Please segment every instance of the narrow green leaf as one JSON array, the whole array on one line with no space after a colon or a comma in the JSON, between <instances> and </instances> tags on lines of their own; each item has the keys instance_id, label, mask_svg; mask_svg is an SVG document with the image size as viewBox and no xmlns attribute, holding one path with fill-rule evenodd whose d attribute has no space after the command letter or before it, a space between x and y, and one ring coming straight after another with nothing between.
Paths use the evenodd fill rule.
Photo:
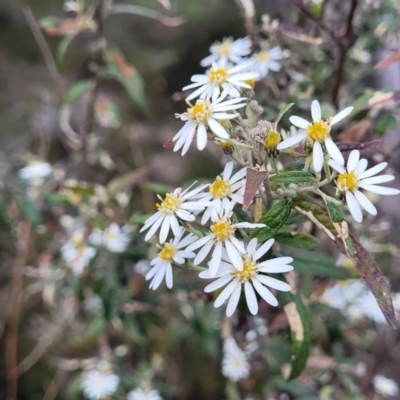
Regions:
<instances>
[{"instance_id":1,"label":"narrow green leaf","mask_svg":"<svg viewBox=\"0 0 400 400\"><path fill-rule=\"evenodd\" d=\"M71 35L64 36L60 42L57 48L56 55L56 62L58 67L60 71L63 71L64 65L64 61L66 53L71 43L76 36L76 34L69 34Z\"/></svg>"},{"instance_id":2,"label":"narrow green leaf","mask_svg":"<svg viewBox=\"0 0 400 400\"><path fill-rule=\"evenodd\" d=\"M283 116L294 104L295 103L289 103L280 109L279 113L275 120L274 125L276 130L276 128L279 122Z\"/></svg>"},{"instance_id":3,"label":"narrow green leaf","mask_svg":"<svg viewBox=\"0 0 400 400\"><path fill-rule=\"evenodd\" d=\"M293 247L301 249L312 250L318 246L318 240L314 237L310 235L305 234L296 232L284 232L274 235L277 242Z\"/></svg>"},{"instance_id":4,"label":"narrow green leaf","mask_svg":"<svg viewBox=\"0 0 400 400\"><path fill-rule=\"evenodd\" d=\"M389 112L384 112L378 119L374 127L374 131L379 135L383 135L388 129L395 128L397 125L397 121L393 114Z\"/></svg>"},{"instance_id":5,"label":"narrow green leaf","mask_svg":"<svg viewBox=\"0 0 400 400\"><path fill-rule=\"evenodd\" d=\"M301 250L291 254L294 259L292 264L296 272L309 275L332 278L333 279L343 280L351 278L351 273L346 269L342 267L337 267L333 258L318 252L310 252L305 250Z\"/></svg>"},{"instance_id":6,"label":"narrow green leaf","mask_svg":"<svg viewBox=\"0 0 400 400\"><path fill-rule=\"evenodd\" d=\"M94 84L92 81L88 80L81 80L83 81L79 81L72 86L68 91L66 95L66 102L71 103L77 100L83 95L91 89L92 89Z\"/></svg>"},{"instance_id":7,"label":"narrow green leaf","mask_svg":"<svg viewBox=\"0 0 400 400\"><path fill-rule=\"evenodd\" d=\"M329 201L326 203L329 216L332 222L338 223L343 221L345 220L345 216L341 207Z\"/></svg>"},{"instance_id":8,"label":"narrow green leaf","mask_svg":"<svg viewBox=\"0 0 400 400\"><path fill-rule=\"evenodd\" d=\"M291 371L288 379L290 380L295 378L300 375L304 368L309 354L311 339L309 318L307 310L300 297L297 293L287 292L279 292L278 297L279 301L283 306L285 312L291 329L292 353Z\"/></svg>"},{"instance_id":9,"label":"narrow green leaf","mask_svg":"<svg viewBox=\"0 0 400 400\"><path fill-rule=\"evenodd\" d=\"M275 175L271 175L270 180L271 181L289 183L300 183L314 181L315 177L310 173L305 171L286 171Z\"/></svg>"},{"instance_id":10,"label":"narrow green leaf","mask_svg":"<svg viewBox=\"0 0 400 400\"><path fill-rule=\"evenodd\" d=\"M61 18L53 16L42 17L38 22L40 27L44 29L47 28L49 28L58 27L58 26L62 20Z\"/></svg>"},{"instance_id":11,"label":"narrow green leaf","mask_svg":"<svg viewBox=\"0 0 400 400\"><path fill-rule=\"evenodd\" d=\"M286 199L279 202L272 207L263 217L260 222L266 224L266 227L254 229L250 234L252 238L256 237L261 242L265 241L273 237L278 232L288 219L290 215L292 204L293 203L289 200Z\"/></svg>"}]
</instances>

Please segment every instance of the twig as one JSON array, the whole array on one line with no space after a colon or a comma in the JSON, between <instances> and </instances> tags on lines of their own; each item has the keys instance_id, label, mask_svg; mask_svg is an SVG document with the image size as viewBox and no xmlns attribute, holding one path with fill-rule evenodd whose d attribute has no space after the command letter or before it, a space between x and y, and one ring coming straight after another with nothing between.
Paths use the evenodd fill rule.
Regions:
<instances>
[{"instance_id":1,"label":"twig","mask_svg":"<svg viewBox=\"0 0 400 400\"><path fill-rule=\"evenodd\" d=\"M23 12L26 20L39 47L46 64L48 71L54 82L57 89L58 94L62 100L65 94L65 84L63 78L59 72L57 67L53 56L49 46L36 20L30 7L27 6L23 8Z\"/></svg>"},{"instance_id":2,"label":"twig","mask_svg":"<svg viewBox=\"0 0 400 400\"><path fill-rule=\"evenodd\" d=\"M18 378L17 363L18 333L20 310L20 299L23 286L23 268L27 260L31 235L31 223L26 221L19 222L19 240L17 246L17 253L13 270L12 290L10 302L11 304L11 311L7 327L6 346L6 363L7 385L7 400L17 400L17 382Z\"/></svg>"},{"instance_id":3,"label":"twig","mask_svg":"<svg viewBox=\"0 0 400 400\"><path fill-rule=\"evenodd\" d=\"M351 45L351 37L353 33L352 26L356 8L358 4L358 0L351 0L351 4L349 13L346 22L346 26L344 34L337 41L339 48L339 58L334 85L333 84L332 97L332 101L335 106L338 107L338 99L339 93L343 78L345 61L346 59L347 53Z\"/></svg>"},{"instance_id":4,"label":"twig","mask_svg":"<svg viewBox=\"0 0 400 400\"><path fill-rule=\"evenodd\" d=\"M235 0L237 4L242 11L244 19L244 22L247 34L250 38L252 42L252 50L253 52L257 50L259 46L258 39L255 22L255 10L253 0Z\"/></svg>"},{"instance_id":5,"label":"twig","mask_svg":"<svg viewBox=\"0 0 400 400\"><path fill-rule=\"evenodd\" d=\"M54 400L56 397L62 385L64 380L67 375L65 371L64 371L60 368L58 368L44 395L43 400ZM58 381L61 380L61 382Z\"/></svg>"}]
</instances>

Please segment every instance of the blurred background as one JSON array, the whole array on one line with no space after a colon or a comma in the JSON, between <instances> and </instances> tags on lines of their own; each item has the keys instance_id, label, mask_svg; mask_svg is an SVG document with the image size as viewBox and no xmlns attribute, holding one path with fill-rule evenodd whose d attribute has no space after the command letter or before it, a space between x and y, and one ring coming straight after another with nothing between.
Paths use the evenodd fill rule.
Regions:
<instances>
[{"instance_id":1,"label":"blurred background","mask_svg":"<svg viewBox=\"0 0 400 400\"><path fill-rule=\"evenodd\" d=\"M299 378L286 382L281 375L290 360L290 334L284 312L265 305L256 319L242 311L229 327L242 347L246 348L252 370L251 377L232 384L221 375L222 339L226 320L212 306L212 299L203 292L195 271L176 271L173 292L163 287L153 293L144 279L149 261L156 253L137 232L147 215L155 212L156 196L196 180L214 179L229 158L217 145L200 152L193 146L185 157L164 146L183 125L173 114L187 110L181 88L189 83L192 75L204 72L199 62L209 54L210 44L226 37L243 38L250 32L242 12L246 1L222 0L125 1L154 11L159 20L130 12L111 14L100 24L94 12L95 27L59 22L76 14L66 11L62 0L0 0L0 304L0 399L82 399L81 374L103 359L120 378L120 390L109 398L122 399L135 387L156 387L164 399L190 400L203 399L400 399L400 395L386 396L374 389L373 378L380 373L400 385L400 336L379 317L353 316L323 300L324 290L333 282L329 276L313 276L302 283L310 315L312 342L309 363ZM387 59L400 48L400 7L396 0L344 1L255 0L254 34L262 41L289 51L279 72L272 72L256 85L255 98L264 109L263 119L273 120L282 104L296 103L290 113L307 118L311 101L317 98L329 116L352 103L356 109L350 120L335 133L335 141L352 144L377 141L363 153L372 165L386 160L399 188L400 154L398 119L400 63ZM378 217L367 216L363 224L354 223L352 228L377 261L395 293L400 292L400 216L398 199L387 196L375 200L379 212ZM100 249L91 264L89 274L73 275L60 254L78 227L103 229L112 222L133 227L129 247L121 254ZM52 166L52 176L37 186L21 179L20 170L39 158ZM319 249L349 271L349 277L360 278L348 259L339 259L322 233L316 233L320 241ZM374 69L375 64L386 59L384 69ZM287 130L291 127L286 116L281 125ZM101 52L106 40L109 60ZM333 40L332 31L342 39ZM354 4L354 15L348 19Z\"/></svg>"}]
</instances>

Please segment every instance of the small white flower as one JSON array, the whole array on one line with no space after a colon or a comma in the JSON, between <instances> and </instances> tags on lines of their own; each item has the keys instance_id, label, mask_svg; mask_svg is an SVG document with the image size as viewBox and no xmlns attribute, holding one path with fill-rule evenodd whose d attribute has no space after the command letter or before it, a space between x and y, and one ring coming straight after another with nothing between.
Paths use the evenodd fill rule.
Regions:
<instances>
[{"instance_id":1,"label":"small white flower","mask_svg":"<svg viewBox=\"0 0 400 400\"><path fill-rule=\"evenodd\" d=\"M333 308L344 310L348 307L355 303L360 296L366 291L366 287L363 281L359 279L351 280L337 281L336 284L326 289L320 299L324 303L328 305Z\"/></svg>"},{"instance_id":2,"label":"small white flower","mask_svg":"<svg viewBox=\"0 0 400 400\"><path fill-rule=\"evenodd\" d=\"M69 12L73 12L77 14L81 13L84 9L84 5L82 2L82 0L66 0L65 2L64 0L64 5L63 7L65 11Z\"/></svg>"},{"instance_id":3,"label":"small white flower","mask_svg":"<svg viewBox=\"0 0 400 400\"><path fill-rule=\"evenodd\" d=\"M225 66L212 63L212 67L203 75L199 74L192 76L191 80L193 83L183 87L183 91L195 88L198 88L187 97L187 102L199 96L203 99L212 97L213 101L225 91L230 97L235 98L240 97L240 88L253 89L250 83L259 78L259 72L245 71L245 70L252 66L252 61L246 61L234 67Z\"/></svg>"},{"instance_id":4,"label":"small white flower","mask_svg":"<svg viewBox=\"0 0 400 400\"><path fill-rule=\"evenodd\" d=\"M201 66L205 67L209 66L214 63L224 66L231 62L235 64L238 64L244 61L244 57L248 56L251 52L251 48L252 44L250 39L248 37L235 40L231 37L227 37L229 38L224 38L222 42L217 41L211 45L210 50L210 55L205 58L201 61Z\"/></svg>"},{"instance_id":5,"label":"small white flower","mask_svg":"<svg viewBox=\"0 0 400 400\"><path fill-rule=\"evenodd\" d=\"M386 397L387 396L395 396L398 392L398 386L396 382L383 376L384 375L377 375L373 378L373 382L374 388L377 393L382 395Z\"/></svg>"},{"instance_id":6,"label":"small white flower","mask_svg":"<svg viewBox=\"0 0 400 400\"><path fill-rule=\"evenodd\" d=\"M175 152L182 148L182 156L187 152L194 138L195 134L197 135L197 146L200 151L206 147L207 143L207 130L211 131L215 135L223 139L229 139L230 136L219 120L227 120L235 118L240 114L236 113L227 113L227 111L236 110L247 105L241 102L245 99L239 98L223 101L226 96L223 93L219 98L212 100L208 99L202 100L198 100L194 106L190 106L184 114L176 114L182 121L186 121L185 125L178 132L172 140L176 142L174 148Z\"/></svg>"},{"instance_id":7,"label":"small white flower","mask_svg":"<svg viewBox=\"0 0 400 400\"><path fill-rule=\"evenodd\" d=\"M245 252L243 242L239 241L235 236L235 231L239 228L250 228L265 227L265 224L256 224L244 222L238 223L233 223L231 219L232 213L232 209L226 209L224 214L216 216L218 218L213 219L213 223L210 227L211 232L205 236L197 240L188 247L185 251L192 251L201 248L194 260L194 264L197 265L203 261L209 253L212 247L215 246L211 259L209 262L209 278L215 277L221 264L223 250L226 249L229 259L238 271L242 271L244 267L242 256Z\"/></svg>"},{"instance_id":8,"label":"small white flower","mask_svg":"<svg viewBox=\"0 0 400 400\"><path fill-rule=\"evenodd\" d=\"M283 54L281 48L277 46L269 50L262 50L259 52L252 55L253 65L252 63L253 70L259 73L261 77L265 77L268 74L269 70L274 71L278 71L282 68L279 62L283 57Z\"/></svg>"},{"instance_id":9,"label":"small white flower","mask_svg":"<svg viewBox=\"0 0 400 400\"><path fill-rule=\"evenodd\" d=\"M125 251L130 242L130 234L123 228L121 229L117 223L111 223L109 227L103 231L97 228L95 228L89 237L89 241L98 246L103 246L112 252L121 252Z\"/></svg>"},{"instance_id":10,"label":"small white flower","mask_svg":"<svg viewBox=\"0 0 400 400\"><path fill-rule=\"evenodd\" d=\"M160 198L161 202L160 204L156 204L158 211L148 219L146 221L140 232L142 232L148 229L149 230L145 237L145 240L149 240L161 225L159 237L159 242L163 245L171 228L175 236L178 236L181 232L178 220L179 218L185 221L195 221L195 216L190 212L198 211L202 211L209 203L196 200L199 192L200 192L208 185L202 185L188 192L190 187L183 191L179 188L175 189L174 192L166 194L165 199ZM187 201L191 199L196 201Z\"/></svg>"},{"instance_id":11,"label":"small white flower","mask_svg":"<svg viewBox=\"0 0 400 400\"><path fill-rule=\"evenodd\" d=\"M44 178L45 178L52 173L52 169L51 165L46 162L40 161L31 161L27 166L19 170L18 174L20 178L29 182L34 185L39 185L43 183Z\"/></svg>"},{"instance_id":12,"label":"small white flower","mask_svg":"<svg viewBox=\"0 0 400 400\"><path fill-rule=\"evenodd\" d=\"M144 390L139 388L136 389L128 393L127 398L127 400L162 400L162 399L158 391L153 389Z\"/></svg>"},{"instance_id":13,"label":"small white flower","mask_svg":"<svg viewBox=\"0 0 400 400\"><path fill-rule=\"evenodd\" d=\"M289 148L307 138L308 143L313 146L313 167L316 173L322 170L325 149L329 156L340 165L344 165L344 160L340 151L330 136L331 127L349 115L352 111L354 107L348 107L341 111L335 116L325 121L321 119L321 109L320 104L317 100L313 100L311 107L311 111L313 122L309 122L301 117L295 116L291 116L289 119L292 124L301 129L300 133L288 139L281 142L277 147L278 150Z\"/></svg>"},{"instance_id":14,"label":"small white flower","mask_svg":"<svg viewBox=\"0 0 400 400\"><path fill-rule=\"evenodd\" d=\"M241 169L232 176L233 166L233 162L228 162L225 167L222 175L222 179L219 175L214 182L209 185L209 192L202 197L202 201L209 201L211 204L205 211L201 220L201 224L205 224L210 218L216 219L218 214L222 215L226 209L232 209L236 203L243 204L243 197L244 187L246 183L246 179L243 179L246 175L247 168Z\"/></svg>"},{"instance_id":15,"label":"small white flower","mask_svg":"<svg viewBox=\"0 0 400 400\"><path fill-rule=\"evenodd\" d=\"M82 378L81 386L84 396L89 399L94 400L101 400L106 398L106 397L115 393L118 387L119 381L119 377L113 373L107 372L103 372L98 370L94 370L83 374L83 380Z\"/></svg>"},{"instance_id":16,"label":"small white flower","mask_svg":"<svg viewBox=\"0 0 400 400\"><path fill-rule=\"evenodd\" d=\"M182 250L182 248L187 246L194 242L197 238L194 234L189 234L183 239L183 235L185 232L184 228L180 228L180 232L177 237L164 244L157 256L157 257L150 261L152 268L146 275L146 280L151 280L150 289L156 290L159 286L164 278L165 277L167 287L171 289L173 285L172 263L184 264L186 259L195 257L195 253Z\"/></svg>"},{"instance_id":17,"label":"small white flower","mask_svg":"<svg viewBox=\"0 0 400 400\"><path fill-rule=\"evenodd\" d=\"M375 185L394 180L394 176L390 175L386 175L374 176L383 170L387 165L386 161L366 170L368 163L366 159L360 159L360 152L354 149L350 154L347 164L347 169L333 160L330 160L329 165L339 173L339 175L336 181L338 193L345 198L351 214L357 222L362 222L363 218L360 205L369 213L373 215L377 215L377 210L371 202L359 189L361 188L371 192L383 195L396 195L400 193L398 189L384 187Z\"/></svg>"},{"instance_id":18,"label":"small white flower","mask_svg":"<svg viewBox=\"0 0 400 400\"><path fill-rule=\"evenodd\" d=\"M222 374L227 378L235 382L241 379L248 377L250 372L250 366L247 360L246 354L238 347L235 341L232 337L228 337L224 342L223 352L222 369Z\"/></svg>"},{"instance_id":19,"label":"small white flower","mask_svg":"<svg viewBox=\"0 0 400 400\"><path fill-rule=\"evenodd\" d=\"M82 227L75 229L71 235L68 241L61 249L61 254L68 266L73 271L74 275L80 275L83 271L85 267L89 264L91 260L96 254L96 250L92 247L86 246L85 229Z\"/></svg>"},{"instance_id":20,"label":"small white flower","mask_svg":"<svg viewBox=\"0 0 400 400\"><path fill-rule=\"evenodd\" d=\"M239 270L229 263L221 262L216 276L217 280L205 287L205 292L212 292L226 285L215 301L214 306L218 309L229 297L226 313L228 317L232 315L237 307L243 286L246 300L250 312L255 316L258 312L258 304L255 291L268 303L273 306L277 306L278 302L276 298L266 286L270 287L277 290L288 291L291 289L288 284L277 279L264 275L264 273L278 273L287 272L293 270L293 266L287 265L294 260L289 257L280 257L259 263L257 262L273 245L275 239L271 239L266 242L257 250L257 239L253 238L249 243L246 250L242 255L242 262L243 268ZM199 277L207 279L213 277L209 270L200 272ZM229 260L226 254L224 254L224 259Z\"/></svg>"}]
</instances>

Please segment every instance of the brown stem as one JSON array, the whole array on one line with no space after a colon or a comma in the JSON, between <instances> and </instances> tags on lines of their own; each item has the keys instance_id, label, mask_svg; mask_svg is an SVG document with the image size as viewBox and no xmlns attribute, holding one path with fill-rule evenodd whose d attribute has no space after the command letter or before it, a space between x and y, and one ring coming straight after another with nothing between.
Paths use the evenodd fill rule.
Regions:
<instances>
[{"instance_id":1,"label":"brown stem","mask_svg":"<svg viewBox=\"0 0 400 400\"><path fill-rule=\"evenodd\" d=\"M7 326L6 345L6 355L7 393L6 400L17 400L17 383L18 379L17 360L18 336L18 332L21 301L21 295L23 288L23 268L27 260L31 235L31 223L26 221L19 222L19 239L17 247L17 253L13 269L12 289L10 302L11 304L11 311Z\"/></svg>"},{"instance_id":2,"label":"brown stem","mask_svg":"<svg viewBox=\"0 0 400 400\"><path fill-rule=\"evenodd\" d=\"M63 99L65 95L65 84L63 78L59 72L57 67L53 56L49 46L42 32L40 27L37 22L30 7L28 6L23 8L23 12L26 20L39 47L46 64L48 70L56 86L59 97Z\"/></svg>"}]
</instances>

